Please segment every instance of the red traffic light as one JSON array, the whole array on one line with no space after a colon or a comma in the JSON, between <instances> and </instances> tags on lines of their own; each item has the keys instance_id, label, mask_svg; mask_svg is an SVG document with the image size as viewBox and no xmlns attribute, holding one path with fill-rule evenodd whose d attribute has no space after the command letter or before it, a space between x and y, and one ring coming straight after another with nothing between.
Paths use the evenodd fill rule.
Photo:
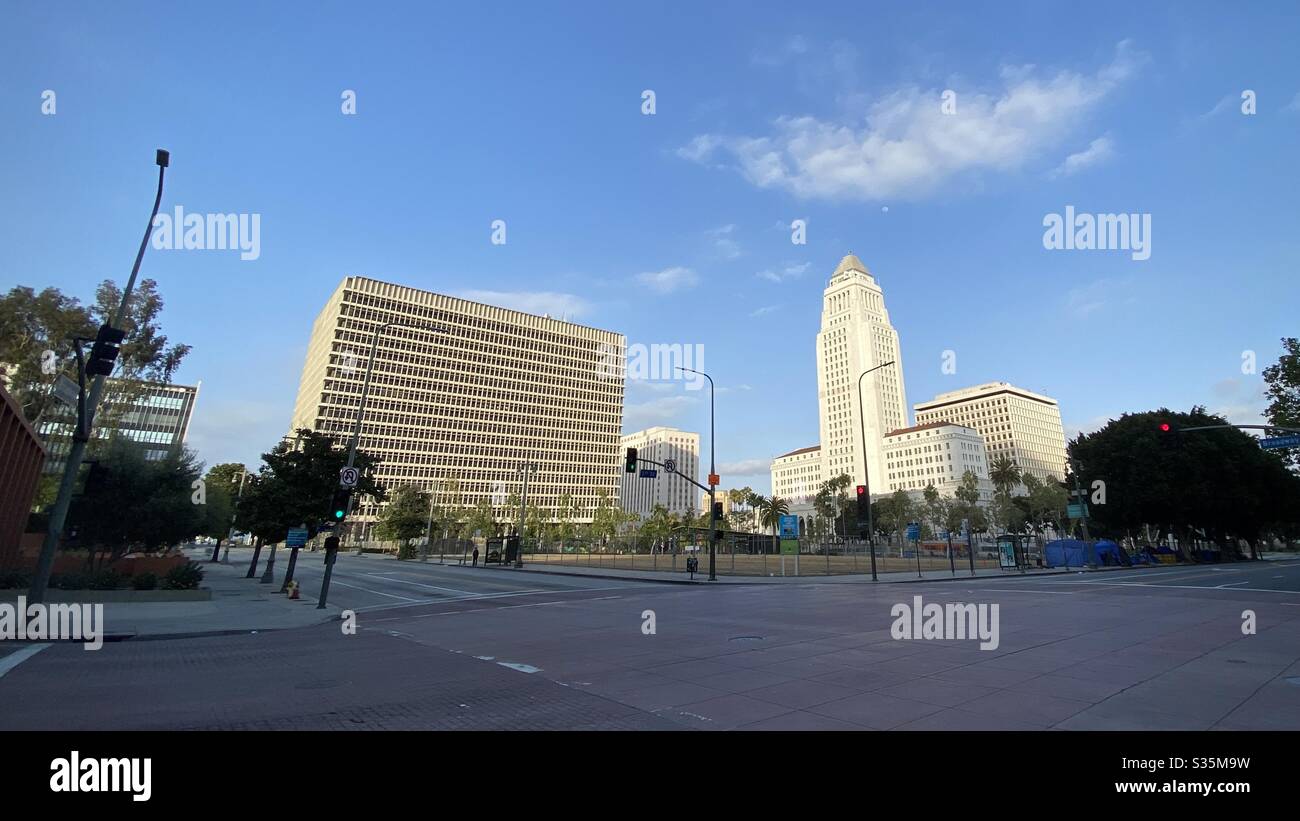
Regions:
<instances>
[{"instance_id":1,"label":"red traffic light","mask_svg":"<svg viewBox=\"0 0 1300 821\"><path fill-rule=\"evenodd\" d=\"M1158 428L1163 432L1170 432L1171 428L1170 424L1166 422L1161 422Z\"/></svg>"},{"instance_id":2,"label":"red traffic light","mask_svg":"<svg viewBox=\"0 0 1300 821\"><path fill-rule=\"evenodd\" d=\"M862 496L866 494L866 490L867 490L865 485L857 485L856 488L856 492L858 496Z\"/></svg>"}]
</instances>

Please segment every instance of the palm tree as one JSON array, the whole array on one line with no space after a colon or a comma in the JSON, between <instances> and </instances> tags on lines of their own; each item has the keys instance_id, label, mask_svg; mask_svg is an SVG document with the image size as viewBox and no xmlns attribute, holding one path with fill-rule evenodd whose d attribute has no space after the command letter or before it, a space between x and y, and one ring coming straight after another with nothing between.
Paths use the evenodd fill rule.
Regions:
<instances>
[{"instance_id":1,"label":"palm tree","mask_svg":"<svg viewBox=\"0 0 1300 821\"><path fill-rule=\"evenodd\" d=\"M774 550L777 544L777 528L781 516L789 514L789 506L787 501L774 495L770 498L758 497L758 509L760 513L760 520L763 526L772 528Z\"/></svg>"},{"instance_id":2,"label":"palm tree","mask_svg":"<svg viewBox=\"0 0 1300 821\"><path fill-rule=\"evenodd\" d=\"M1011 490L1020 484L1022 479L1022 474L1018 465L1006 455L998 456L990 468L990 480L1001 493L1009 494Z\"/></svg>"}]
</instances>

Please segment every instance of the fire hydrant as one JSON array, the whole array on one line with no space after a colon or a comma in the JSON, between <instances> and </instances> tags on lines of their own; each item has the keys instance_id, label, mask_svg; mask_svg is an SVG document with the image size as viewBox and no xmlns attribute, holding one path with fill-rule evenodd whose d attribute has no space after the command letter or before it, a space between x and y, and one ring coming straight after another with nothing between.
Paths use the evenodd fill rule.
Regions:
<instances>
[{"instance_id":1,"label":"fire hydrant","mask_svg":"<svg viewBox=\"0 0 1300 821\"><path fill-rule=\"evenodd\" d=\"M299 593L299 583L295 580L289 583L288 588L288 598L291 600L296 600L300 598Z\"/></svg>"}]
</instances>

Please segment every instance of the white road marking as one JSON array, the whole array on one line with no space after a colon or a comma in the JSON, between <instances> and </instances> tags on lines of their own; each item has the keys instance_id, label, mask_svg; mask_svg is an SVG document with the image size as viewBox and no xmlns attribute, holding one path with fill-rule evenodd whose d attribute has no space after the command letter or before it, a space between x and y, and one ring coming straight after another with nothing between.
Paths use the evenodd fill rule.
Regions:
<instances>
[{"instance_id":1,"label":"white road marking","mask_svg":"<svg viewBox=\"0 0 1300 821\"><path fill-rule=\"evenodd\" d=\"M1213 589L1221 589L1239 585L1249 584L1249 581L1242 581L1240 582L1229 583L1217 586Z\"/></svg>"},{"instance_id":2,"label":"white road marking","mask_svg":"<svg viewBox=\"0 0 1300 821\"><path fill-rule=\"evenodd\" d=\"M1075 595L1079 591L1066 591L1036 590L992 589L994 588L986 588L986 592L1010 592L1034 594L1034 595L1043 594Z\"/></svg>"},{"instance_id":3,"label":"white road marking","mask_svg":"<svg viewBox=\"0 0 1300 821\"><path fill-rule=\"evenodd\" d=\"M438 586L418 582L408 581L400 579L387 578L387 576L393 575L395 572L377 573L366 573L365 576L377 577L381 578L385 581L416 586L464 595L475 595L470 591L466 591L457 589Z\"/></svg>"},{"instance_id":4,"label":"white road marking","mask_svg":"<svg viewBox=\"0 0 1300 821\"><path fill-rule=\"evenodd\" d=\"M330 584L360 590L377 595L393 598L409 602L421 602L421 600L396 595L368 589L360 586L352 585L339 581L332 580ZM353 608L354 612L360 611L360 608Z\"/></svg>"},{"instance_id":5,"label":"white road marking","mask_svg":"<svg viewBox=\"0 0 1300 821\"><path fill-rule=\"evenodd\" d=\"M0 678L27 659L35 655L51 645L47 643L41 643L28 646L16 651L15 652L0 659Z\"/></svg>"},{"instance_id":6,"label":"white road marking","mask_svg":"<svg viewBox=\"0 0 1300 821\"><path fill-rule=\"evenodd\" d=\"M1195 585L1176 585L1133 583L1110 583L1098 582L1092 584L1098 584L1106 586L1117 586L1130 587L1134 586L1143 587L1210 591L1220 589L1222 587L1211 587ZM1234 590L1229 592L1264 592L1281 593L1293 595L1300 595L1300 591L1292 590L1282 590L1258 588L1250 588L1248 589Z\"/></svg>"},{"instance_id":7,"label":"white road marking","mask_svg":"<svg viewBox=\"0 0 1300 821\"><path fill-rule=\"evenodd\" d=\"M497 664L502 666L522 672L531 674L541 672L541 668L526 664L518 663L504 662L498 661Z\"/></svg>"},{"instance_id":8,"label":"white road marking","mask_svg":"<svg viewBox=\"0 0 1300 821\"><path fill-rule=\"evenodd\" d=\"M576 592L592 592L610 590L625 590L629 588L624 585L607 587L511 591L496 593L474 594L461 597L449 597L434 599L410 599L411 604L391 605L374 605L357 608L351 608L356 612L365 612L379 610L391 610L439 603L473 600L501 598L548 593L553 594L560 594Z\"/></svg>"}]
</instances>

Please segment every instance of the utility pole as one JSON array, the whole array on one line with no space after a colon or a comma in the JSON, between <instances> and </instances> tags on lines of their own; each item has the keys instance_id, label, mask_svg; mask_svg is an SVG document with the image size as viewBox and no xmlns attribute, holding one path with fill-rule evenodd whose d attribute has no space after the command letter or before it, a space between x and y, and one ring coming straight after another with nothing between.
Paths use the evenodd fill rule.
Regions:
<instances>
[{"instance_id":1,"label":"utility pole","mask_svg":"<svg viewBox=\"0 0 1300 821\"><path fill-rule=\"evenodd\" d=\"M432 521L436 496L436 482L434 488L430 494L430 502L427 526L426 527L426 543L422 552L422 561L427 561L431 547L432 529Z\"/></svg>"},{"instance_id":2,"label":"utility pole","mask_svg":"<svg viewBox=\"0 0 1300 821\"><path fill-rule=\"evenodd\" d=\"M717 478L715 455L716 434L715 425L714 381L710 375L701 371L678 366L677 370L686 371L705 376L709 380L710 386L710 465L709 488L710 507L709 556L709 581L716 581L716 545L715 536L717 524L716 491Z\"/></svg>"},{"instance_id":3,"label":"utility pole","mask_svg":"<svg viewBox=\"0 0 1300 821\"><path fill-rule=\"evenodd\" d=\"M519 469L523 476L519 522L517 530L519 542L516 549L515 568L522 568L523 539L525 530L527 505L528 483L530 474L538 469L535 463L524 463Z\"/></svg>"},{"instance_id":4,"label":"utility pole","mask_svg":"<svg viewBox=\"0 0 1300 821\"><path fill-rule=\"evenodd\" d=\"M103 373L96 375L79 426L81 435L74 437L67 459L55 504L51 511L49 524L27 598L30 603L43 603L56 552L60 544L76 481L93 425L94 415L104 390L106 377ZM159 170L155 202L128 281L110 327L114 329L122 329L141 263L151 235L154 219L158 212L162 196L165 171L169 164L169 152L158 148L155 160Z\"/></svg>"},{"instance_id":5,"label":"utility pole","mask_svg":"<svg viewBox=\"0 0 1300 821\"><path fill-rule=\"evenodd\" d=\"M869 461L867 457L867 452L865 432L865 405L862 396L862 380L867 374L884 367L894 364L892 360L869 369L860 374L858 381L859 415L863 453L864 469L864 486L866 490L866 525L871 563L871 570L873 582L878 581L875 550L874 549L874 529L872 525L871 500L869 484Z\"/></svg>"}]
</instances>

